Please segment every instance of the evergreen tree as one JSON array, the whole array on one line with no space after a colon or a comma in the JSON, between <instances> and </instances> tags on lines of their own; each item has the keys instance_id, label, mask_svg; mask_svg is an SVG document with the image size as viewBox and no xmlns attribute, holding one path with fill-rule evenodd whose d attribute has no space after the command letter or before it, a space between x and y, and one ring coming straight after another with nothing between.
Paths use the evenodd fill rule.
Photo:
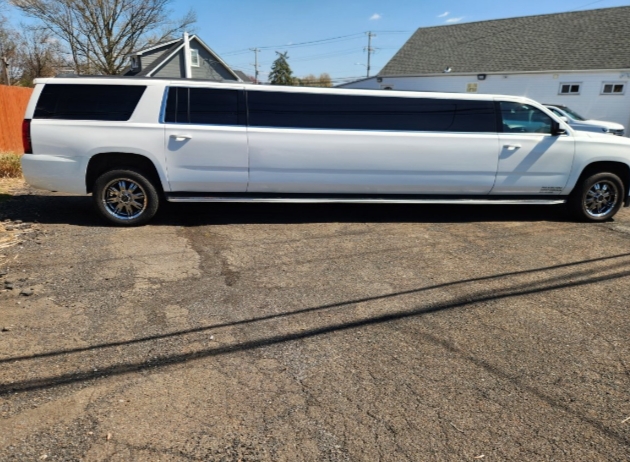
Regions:
<instances>
[{"instance_id":1,"label":"evergreen tree","mask_svg":"<svg viewBox=\"0 0 630 462\"><path fill-rule=\"evenodd\" d=\"M278 57L273 63L271 68L271 72L269 76L270 84L275 85L294 85L294 81L292 76L292 72L287 60L288 60L288 52L283 53L277 52Z\"/></svg>"}]
</instances>

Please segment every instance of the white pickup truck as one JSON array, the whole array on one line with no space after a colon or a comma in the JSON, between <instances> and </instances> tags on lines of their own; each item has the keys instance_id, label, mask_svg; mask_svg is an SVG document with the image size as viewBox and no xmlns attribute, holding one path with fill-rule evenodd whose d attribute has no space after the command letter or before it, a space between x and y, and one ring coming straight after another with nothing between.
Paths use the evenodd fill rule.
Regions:
<instances>
[{"instance_id":1,"label":"white pickup truck","mask_svg":"<svg viewBox=\"0 0 630 462\"><path fill-rule=\"evenodd\" d=\"M152 218L162 201L444 203L497 204L567 204L581 221L609 220L627 202L630 179L630 139L576 131L545 107L526 98L508 96L285 87L220 83L204 81L108 77L39 78L27 109L23 129L25 152L22 161L24 176L33 187L79 194L92 193L97 210L109 221L119 225L141 225Z\"/></svg>"},{"instance_id":2,"label":"white pickup truck","mask_svg":"<svg viewBox=\"0 0 630 462\"><path fill-rule=\"evenodd\" d=\"M586 119L575 111L568 107L563 105L557 105L545 104L545 107L550 110L576 130L587 131L610 134L620 136L624 136L625 132L624 126L618 123L600 120Z\"/></svg>"}]
</instances>

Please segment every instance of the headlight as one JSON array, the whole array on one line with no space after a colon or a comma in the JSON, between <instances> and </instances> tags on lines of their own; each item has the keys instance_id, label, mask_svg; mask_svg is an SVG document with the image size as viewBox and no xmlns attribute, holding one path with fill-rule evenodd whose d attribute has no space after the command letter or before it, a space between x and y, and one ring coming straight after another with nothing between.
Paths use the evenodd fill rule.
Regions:
<instances>
[{"instance_id":1,"label":"headlight","mask_svg":"<svg viewBox=\"0 0 630 462\"><path fill-rule=\"evenodd\" d=\"M606 128L602 128L602 131L605 133L610 133L610 129Z\"/></svg>"}]
</instances>

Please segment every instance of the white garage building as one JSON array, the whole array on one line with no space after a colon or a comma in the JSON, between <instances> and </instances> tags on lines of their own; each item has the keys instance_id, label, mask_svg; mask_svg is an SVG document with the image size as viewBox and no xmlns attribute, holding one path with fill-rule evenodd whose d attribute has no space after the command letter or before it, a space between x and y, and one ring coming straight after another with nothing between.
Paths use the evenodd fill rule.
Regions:
<instances>
[{"instance_id":1,"label":"white garage building","mask_svg":"<svg viewBox=\"0 0 630 462\"><path fill-rule=\"evenodd\" d=\"M447 92L469 92L525 96L543 103L568 106L587 118L618 122L630 128L630 91L627 86L630 79L630 6L576 12L513 18L418 29L408 41L376 76L343 85L344 88L382 89Z\"/></svg>"}]
</instances>

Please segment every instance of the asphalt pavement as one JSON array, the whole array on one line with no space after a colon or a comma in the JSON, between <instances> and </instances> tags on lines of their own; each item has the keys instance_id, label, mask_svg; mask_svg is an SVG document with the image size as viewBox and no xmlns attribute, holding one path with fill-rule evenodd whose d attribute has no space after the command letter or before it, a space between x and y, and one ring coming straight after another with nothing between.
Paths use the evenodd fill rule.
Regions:
<instances>
[{"instance_id":1,"label":"asphalt pavement","mask_svg":"<svg viewBox=\"0 0 630 462\"><path fill-rule=\"evenodd\" d=\"M167 204L148 226L128 229L105 225L92 209L91 198L41 192L22 187L12 199L0 203L0 275L0 319L0 460L5 461L572 461L628 461L630 457L630 209L624 209L610 222L599 224L574 223L561 207L232 204Z\"/></svg>"}]
</instances>

